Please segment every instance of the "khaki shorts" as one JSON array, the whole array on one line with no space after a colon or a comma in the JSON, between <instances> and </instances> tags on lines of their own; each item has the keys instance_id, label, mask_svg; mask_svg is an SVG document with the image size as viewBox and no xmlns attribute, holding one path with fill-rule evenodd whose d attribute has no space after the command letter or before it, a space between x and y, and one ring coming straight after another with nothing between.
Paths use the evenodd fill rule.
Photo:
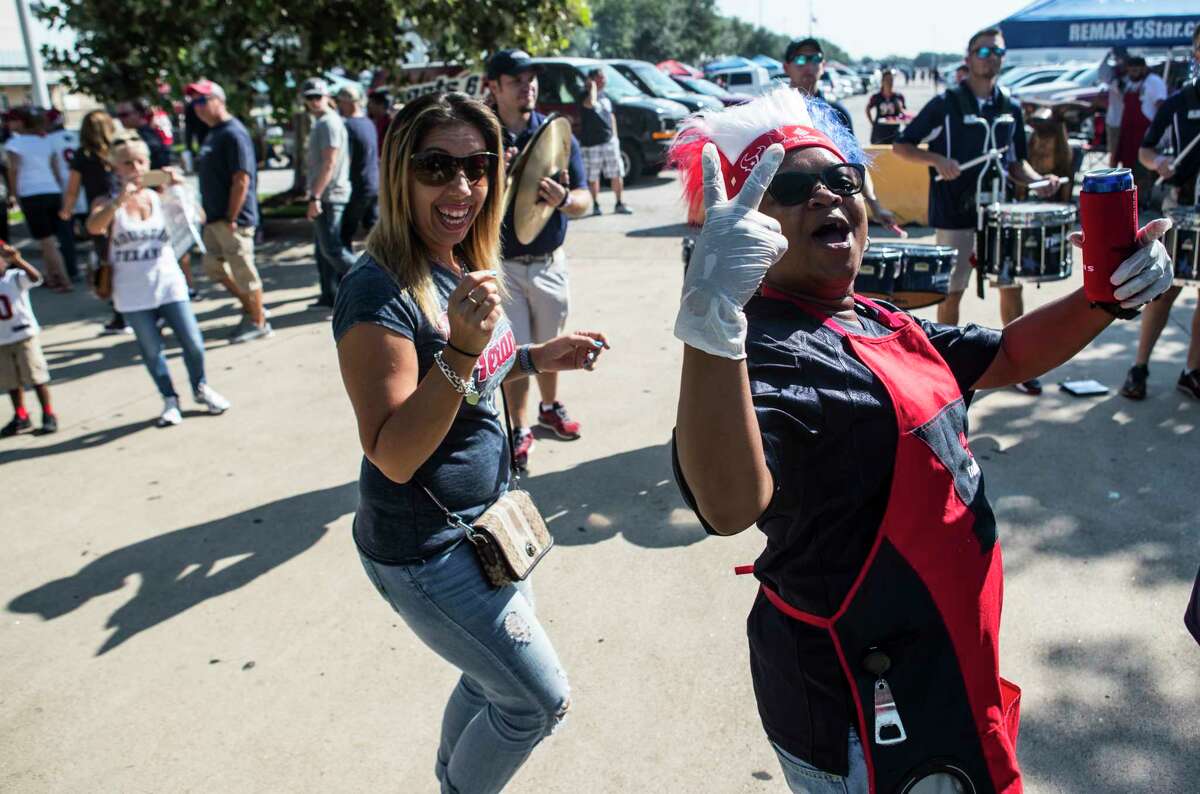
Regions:
<instances>
[{"instance_id":1,"label":"khaki shorts","mask_svg":"<svg viewBox=\"0 0 1200 794\"><path fill-rule=\"evenodd\" d=\"M962 293L968 288L972 270L971 259L974 253L975 239L976 233L974 229L935 229L935 240L938 245L951 246L958 250L950 278L949 287L949 293Z\"/></svg>"},{"instance_id":2,"label":"khaki shorts","mask_svg":"<svg viewBox=\"0 0 1200 794\"><path fill-rule=\"evenodd\" d=\"M17 390L29 385L42 385L50 382L50 372L38 340L36 336L25 340L0 346L0 391L8 391Z\"/></svg>"},{"instance_id":3,"label":"khaki shorts","mask_svg":"<svg viewBox=\"0 0 1200 794\"><path fill-rule=\"evenodd\" d=\"M561 246L551 254L537 257L504 259L502 269L506 293L503 308L510 321L518 344L542 343L563 333L569 310L569 282L565 254Z\"/></svg>"},{"instance_id":4,"label":"khaki shorts","mask_svg":"<svg viewBox=\"0 0 1200 794\"><path fill-rule=\"evenodd\" d=\"M254 262L254 228L238 227L235 233L231 233L229 225L224 221L206 224L203 229L202 237L206 252L203 259L205 272L211 279L219 281L225 278L232 280L243 293L261 290L262 283Z\"/></svg>"}]
</instances>

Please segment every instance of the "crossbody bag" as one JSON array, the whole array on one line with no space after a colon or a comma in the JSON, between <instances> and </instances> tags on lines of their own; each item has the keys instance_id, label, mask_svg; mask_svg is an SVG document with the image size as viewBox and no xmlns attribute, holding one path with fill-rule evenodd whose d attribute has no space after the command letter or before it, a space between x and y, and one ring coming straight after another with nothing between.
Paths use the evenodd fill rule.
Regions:
<instances>
[{"instance_id":1,"label":"crossbody bag","mask_svg":"<svg viewBox=\"0 0 1200 794\"><path fill-rule=\"evenodd\" d=\"M519 476L514 462L512 446L512 431L506 399L502 385L497 387L501 397L506 433L505 447L508 457L512 487L495 501L471 524L464 522L460 516L450 510L422 483L413 478L429 498L445 515L450 524L463 528L477 554L486 577L493 586L498 588L527 579L536 566L554 545L554 538L528 492L517 487Z\"/></svg>"}]
</instances>

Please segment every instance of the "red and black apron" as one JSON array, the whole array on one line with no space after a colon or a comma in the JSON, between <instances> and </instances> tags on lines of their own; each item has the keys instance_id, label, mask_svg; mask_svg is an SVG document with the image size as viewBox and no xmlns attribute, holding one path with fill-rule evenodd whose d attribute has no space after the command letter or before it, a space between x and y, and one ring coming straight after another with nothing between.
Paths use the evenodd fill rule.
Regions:
<instances>
[{"instance_id":1,"label":"red and black apron","mask_svg":"<svg viewBox=\"0 0 1200 794\"><path fill-rule=\"evenodd\" d=\"M1118 163L1133 169L1138 161L1138 150L1152 121L1144 115L1142 108L1142 93L1145 83L1143 80L1141 87L1135 90L1126 91L1123 96L1122 120L1118 142Z\"/></svg>"},{"instance_id":2,"label":"red and black apron","mask_svg":"<svg viewBox=\"0 0 1200 794\"><path fill-rule=\"evenodd\" d=\"M1022 788L1015 752L1018 724L1019 689L998 677L998 641L1002 595L1002 562L993 522L975 522L976 509L987 510L981 473L966 440L966 404L953 375L916 321L861 298L855 300L874 310L890 332L882 337L859 336L786 294L764 286L763 297L792 302L842 337L850 350L885 386L896 414L898 438L888 504L873 545L859 574L833 615L819 615L795 608L764 583L763 594L783 614L828 632L854 701L872 794L890 794L923 790L916 784L932 775L926 785L952 777L964 793L1020 794Z\"/></svg>"}]
</instances>

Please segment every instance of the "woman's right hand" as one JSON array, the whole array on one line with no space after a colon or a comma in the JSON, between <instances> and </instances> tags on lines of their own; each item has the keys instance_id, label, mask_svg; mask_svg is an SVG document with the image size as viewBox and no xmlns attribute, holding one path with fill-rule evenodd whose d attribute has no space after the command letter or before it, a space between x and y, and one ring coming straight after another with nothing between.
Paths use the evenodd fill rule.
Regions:
<instances>
[{"instance_id":1,"label":"woman's right hand","mask_svg":"<svg viewBox=\"0 0 1200 794\"><path fill-rule=\"evenodd\" d=\"M449 342L461 350L475 354L482 352L491 339L493 331L502 313L497 275L494 270L467 272L449 297L447 311L450 330Z\"/></svg>"}]
</instances>

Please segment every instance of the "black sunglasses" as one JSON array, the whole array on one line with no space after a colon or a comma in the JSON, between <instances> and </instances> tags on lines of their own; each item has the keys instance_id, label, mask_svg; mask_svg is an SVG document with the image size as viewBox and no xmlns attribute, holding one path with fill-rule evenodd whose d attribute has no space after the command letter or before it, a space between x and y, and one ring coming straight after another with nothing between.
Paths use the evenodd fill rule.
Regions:
<instances>
[{"instance_id":1,"label":"black sunglasses","mask_svg":"<svg viewBox=\"0 0 1200 794\"><path fill-rule=\"evenodd\" d=\"M979 58L987 58L993 56L1000 58L1005 56L1007 51L1005 47L993 46L982 46L973 51Z\"/></svg>"},{"instance_id":2,"label":"black sunglasses","mask_svg":"<svg viewBox=\"0 0 1200 794\"><path fill-rule=\"evenodd\" d=\"M821 63L824 61L824 57L822 53L815 53L809 55L801 54L795 55L791 60L796 66L803 66L809 63Z\"/></svg>"},{"instance_id":3,"label":"black sunglasses","mask_svg":"<svg viewBox=\"0 0 1200 794\"><path fill-rule=\"evenodd\" d=\"M475 185L489 173L497 159L497 154L490 152L478 152L462 157L457 157L441 151L426 151L412 155L411 159L415 177L424 184L430 186L441 186L451 182L460 171L464 174L471 185Z\"/></svg>"},{"instance_id":4,"label":"black sunglasses","mask_svg":"<svg viewBox=\"0 0 1200 794\"><path fill-rule=\"evenodd\" d=\"M802 204L810 199L814 193L818 184L823 184L834 194L845 197L853 195L862 191L865 178L865 166L857 163L840 163L826 167L817 173L796 171L780 173L773 178L766 190L775 202L783 206L794 206Z\"/></svg>"}]
</instances>

